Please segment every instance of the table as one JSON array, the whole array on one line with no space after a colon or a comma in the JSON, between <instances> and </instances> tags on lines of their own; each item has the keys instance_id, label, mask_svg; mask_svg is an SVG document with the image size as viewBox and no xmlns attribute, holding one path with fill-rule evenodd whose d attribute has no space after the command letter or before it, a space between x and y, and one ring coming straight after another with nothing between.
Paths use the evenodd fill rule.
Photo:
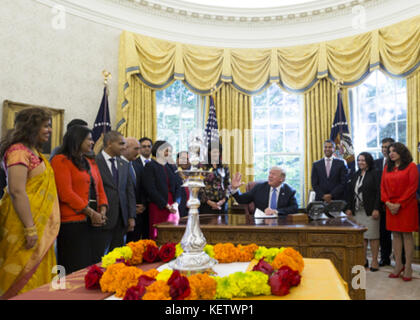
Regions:
<instances>
[{"instance_id":1,"label":"table","mask_svg":"<svg viewBox=\"0 0 420 320\"><path fill-rule=\"evenodd\" d=\"M270 300L274 299L279 300L349 300L347 284L341 277L330 260L326 259L314 259L304 258L304 268L300 285L291 289L289 294L281 297L277 296L260 296L245 298L239 298L239 300L249 299L250 300ZM110 300L121 299L113 297L113 293L103 293L99 290L87 290L84 286L84 277L89 268L85 268L74 273L68 276L66 280L66 289L60 290L53 289L50 283L15 297L10 300ZM162 262L159 263L138 265L138 267L144 270L148 270L152 268L160 269L164 267ZM245 271L249 263L235 263L234 265L243 265L234 270L232 269L228 272ZM220 269L227 269L228 264L219 264ZM225 276L228 274L220 274L220 276Z\"/></svg>"},{"instance_id":2,"label":"table","mask_svg":"<svg viewBox=\"0 0 420 320\"><path fill-rule=\"evenodd\" d=\"M285 246L292 247L297 250L306 258L323 258L331 260L343 279L350 285L353 277L352 270L354 265L365 265L365 259L363 241L363 233L367 230L348 218L339 218L298 223L294 223L285 217L266 219L256 219L252 216L243 214L232 214L222 215L204 214L199 217L201 229L209 244L224 243L230 242L236 245L240 244L245 245L254 243L260 246L273 247L280 247ZM157 224L158 234L157 242L159 245L169 242L180 242L185 231L187 217L183 217L177 224L171 223L165 223ZM365 300L365 289L354 289L349 285L349 294L352 300Z\"/></svg>"}]
</instances>

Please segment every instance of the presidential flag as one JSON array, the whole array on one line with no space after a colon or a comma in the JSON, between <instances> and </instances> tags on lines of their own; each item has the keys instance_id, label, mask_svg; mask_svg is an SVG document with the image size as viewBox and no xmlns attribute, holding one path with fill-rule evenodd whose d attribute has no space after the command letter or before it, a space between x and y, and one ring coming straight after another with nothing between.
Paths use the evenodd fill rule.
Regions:
<instances>
[{"instance_id":1,"label":"presidential flag","mask_svg":"<svg viewBox=\"0 0 420 320\"><path fill-rule=\"evenodd\" d=\"M95 143L101 138L102 139L104 134L109 131L111 130L111 125L109 112L108 97L108 89L105 85L102 100L100 106L93 128L92 137Z\"/></svg>"},{"instance_id":2,"label":"presidential flag","mask_svg":"<svg viewBox=\"0 0 420 320\"><path fill-rule=\"evenodd\" d=\"M210 96L210 102L208 119L205 130L206 142L207 147L211 142L212 141L219 141L218 123L217 122L215 105L214 104L214 100L212 96Z\"/></svg>"},{"instance_id":3,"label":"presidential flag","mask_svg":"<svg viewBox=\"0 0 420 320\"><path fill-rule=\"evenodd\" d=\"M352 173L355 171L355 162L354 151L351 136L349 132L348 124L346 118L344 111L342 100L341 92L339 89L337 97L337 109L335 115L334 120L331 131L330 140L333 140L336 144L336 150L335 155L339 158L346 160L348 167Z\"/></svg>"}]
</instances>

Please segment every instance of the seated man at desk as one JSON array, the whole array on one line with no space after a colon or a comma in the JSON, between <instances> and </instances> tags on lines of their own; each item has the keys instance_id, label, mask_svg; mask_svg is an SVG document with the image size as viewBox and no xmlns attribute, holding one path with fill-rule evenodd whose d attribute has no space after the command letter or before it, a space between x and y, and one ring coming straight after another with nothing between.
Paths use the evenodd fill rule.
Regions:
<instances>
[{"instance_id":1,"label":"seated man at desk","mask_svg":"<svg viewBox=\"0 0 420 320\"><path fill-rule=\"evenodd\" d=\"M268 177L268 181L258 184L251 190L243 194L240 194L239 187L244 184L241 180L241 173L236 173L233 177L231 183L231 194L239 204L247 204L254 201L256 208L262 211L267 215L273 215L277 214L280 216L297 213L298 209L298 205L295 196L296 191L292 187L285 183L286 175L285 171L281 167L275 166L270 169Z\"/></svg>"}]
</instances>

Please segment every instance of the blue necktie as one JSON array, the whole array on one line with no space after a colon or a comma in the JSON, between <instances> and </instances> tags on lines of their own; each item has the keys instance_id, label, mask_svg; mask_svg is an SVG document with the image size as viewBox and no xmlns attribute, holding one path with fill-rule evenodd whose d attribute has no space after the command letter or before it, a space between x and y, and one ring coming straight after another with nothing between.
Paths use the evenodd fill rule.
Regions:
<instances>
[{"instance_id":1,"label":"blue necktie","mask_svg":"<svg viewBox=\"0 0 420 320\"><path fill-rule=\"evenodd\" d=\"M276 208L277 210L277 201L276 190L277 192L276 188L273 188L273 190L270 203L270 208L275 210Z\"/></svg>"},{"instance_id":2,"label":"blue necktie","mask_svg":"<svg viewBox=\"0 0 420 320\"><path fill-rule=\"evenodd\" d=\"M134 169L132 164L130 161L129 166L129 168L130 174L135 186L136 186L136 177Z\"/></svg>"},{"instance_id":3,"label":"blue necktie","mask_svg":"<svg viewBox=\"0 0 420 320\"><path fill-rule=\"evenodd\" d=\"M111 165L112 173L116 186L118 186L118 171L115 165L115 160L117 159L113 158L108 159L111 161Z\"/></svg>"}]
</instances>

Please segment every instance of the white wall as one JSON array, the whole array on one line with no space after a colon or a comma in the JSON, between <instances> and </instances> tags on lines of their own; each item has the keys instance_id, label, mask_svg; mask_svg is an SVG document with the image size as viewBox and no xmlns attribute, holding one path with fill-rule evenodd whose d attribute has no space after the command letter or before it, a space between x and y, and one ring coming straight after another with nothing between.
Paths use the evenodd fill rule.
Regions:
<instances>
[{"instance_id":1,"label":"white wall","mask_svg":"<svg viewBox=\"0 0 420 320\"><path fill-rule=\"evenodd\" d=\"M1 5L0 32L0 100L2 110L4 100L8 100L51 107L65 110L65 125L73 118L83 118L92 126L99 108L103 91L103 83L102 70L106 69L112 73L112 78L109 87L110 91L109 102L112 127L115 128L118 70L118 49L121 30L68 14L65 15L65 29L54 29L52 24L58 22L56 13L49 7L32 0L2 0ZM2 112L0 112L0 124L2 119Z\"/></svg>"}]
</instances>

